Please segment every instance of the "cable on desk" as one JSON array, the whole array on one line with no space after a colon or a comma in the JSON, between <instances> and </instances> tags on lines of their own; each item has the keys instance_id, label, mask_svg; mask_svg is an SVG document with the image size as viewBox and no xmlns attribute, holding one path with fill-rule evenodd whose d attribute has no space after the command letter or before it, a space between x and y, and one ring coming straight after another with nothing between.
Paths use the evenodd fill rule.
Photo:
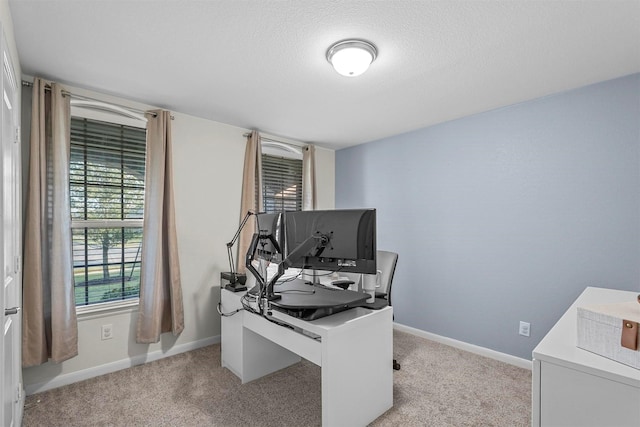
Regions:
<instances>
[{"instance_id":1,"label":"cable on desk","mask_svg":"<svg viewBox=\"0 0 640 427\"><path fill-rule=\"evenodd\" d=\"M303 270L300 270L296 275L283 279L280 280L275 283L275 286L279 285L296 280L297 279L303 274Z\"/></svg>"},{"instance_id":2,"label":"cable on desk","mask_svg":"<svg viewBox=\"0 0 640 427\"><path fill-rule=\"evenodd\" d=\"M246 294L242 296L240 300L244 310L257 314L260 314L250 306L249 302L249 298L251 298L251 297L247 292Z\"/></svg>"},{"instance_id":3,"label":"cable on desk","mask_svg":"<svg viewBox=\"0 0 640 427\"><path fill-rule=\"evenodd\" d=\"M324 273L320 274L321 273L316 273L316 277L321 277L330 276L334 274L334 273L338 273L342 271L342 267L332 271L328 271Z\"/></svg>"},{"instance_id":4,"label":"cable on desk","mask_svg":"<svg viewBox=\"0 0 640 427\"><path fill-rule=\"evenodd\" d=\"M238 309L229 313L223 313L222 310L221 303L220 301L217 305L217 311L221 317L228 317L232 316L237 313L243 310L244 310L244 308Z\"/></svg>"},{"instance_id":5,"label":"cable on desk","mask_svg":"<svg viewBox=\"0 0 640 427\"><path fill-rule=\"evenodd\" d=\"M294 328L293 326L283 322L275 320L265 315L264 318L272 323L273 323L280 326L288 328L293 330Z\"/></svg>"},{"instance_id":6,"label":"cable on desk","mask_svg":"<svg viewBox=\"0 0 640 427\"><path fill-rule=\"evenodd\" d=\"M243 309L252 313L260 316L264 318L268 321L277 325L291 329L295 329L293 326L286 323L275 320L269 316L257 311L252 307L250 306L249 301L250 295L246 294L241 297L241 304L243 305Z\"/></svg>"}]
</instances>

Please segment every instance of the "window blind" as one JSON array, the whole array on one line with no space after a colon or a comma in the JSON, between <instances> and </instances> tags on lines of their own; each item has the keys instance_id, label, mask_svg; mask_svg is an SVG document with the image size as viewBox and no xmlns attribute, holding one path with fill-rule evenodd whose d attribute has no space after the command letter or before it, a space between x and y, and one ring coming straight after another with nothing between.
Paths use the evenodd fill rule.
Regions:
<instances>
[{"instance_id":1,"label":"window blind","mask_svg":"<svg viewBox=\"0 0 640 427\"><path fill-rule=\"evenodd\" d=\"M135 298L139 296L140 255L144 206L146 139L146 129L77 117L71 118L70 165L70 198L73 234L74 273L76 306Z\"/></svg>"},{"instance_id":2,"label":"window blind","mask_svg":"<svg viewBox=\"0 0 640 427\"><path fill-rule=\"evenodd\" d=\"M70 171L71 210L72 219L97 219L142 219L143 211L146 140L145 129L81 118L72 118L71 122Z\"/></svg>"},{"instance_id":3,"label":"window blind","mask_svg":"<svg viewBox=\"0 0 640 427\"><path fill-rule=\"evenodd\" d=\"M302 210L302 160L262 154L263 208L265 212L290 211Z\"/></svg>"}]
</instances>

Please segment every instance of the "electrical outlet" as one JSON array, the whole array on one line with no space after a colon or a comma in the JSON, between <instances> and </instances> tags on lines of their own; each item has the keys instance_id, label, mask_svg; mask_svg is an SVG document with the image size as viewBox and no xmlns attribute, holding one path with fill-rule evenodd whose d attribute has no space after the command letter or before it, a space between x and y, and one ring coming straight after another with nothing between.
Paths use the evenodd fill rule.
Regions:
<instances>
[{"instance_id":1,"label":"electrical outlet","mask_svg":"<svg viewBox=\"0 0 640 427\"><path fill-rule=\"evenodd\" d=\"M522 321L520 321L519 328L519 334L525 336L530 336L530 323Z\"/></svg>"},{"instance_id":2,"label":"electrical outlet","mask_svg":"<svg viewBox=\"0 0 640 427\"><path fill-rule=\"evenodd\" d=\"M105 324L107 325L102 325L101 330L101 339L104 340L112 339L113 337L113 331L112 324Z\"/></svg>"}]
</instances>

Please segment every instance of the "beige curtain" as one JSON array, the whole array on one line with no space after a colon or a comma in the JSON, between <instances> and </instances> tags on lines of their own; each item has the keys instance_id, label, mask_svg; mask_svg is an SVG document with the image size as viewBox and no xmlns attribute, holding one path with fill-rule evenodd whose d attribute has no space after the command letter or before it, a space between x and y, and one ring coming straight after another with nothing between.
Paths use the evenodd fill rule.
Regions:
<instances>
[{"instance_id":1,"label":"beige curtain","mask_svg":"<svg viewBox=\"0 0 640 427\"><path fill-rule=\"evenodd\" d=\"M248 211L258 213L262 208L262 156L261 139L258 131L252 131L247 138L247 142L245 150L240 218L240 222ZM246 273L245 261L246 253L250 245L252 237L255 231L255 221L250 219L246 224L239 237L238 244L237 269L238 273Z\"/></svg>"},{"instance_id":2,"label":"beige curtain","mask_svg":"<svg viewBox=\"0 0 640 427\"><path fill-rule=\"evenodd\" d=\"M29 170L25 224L23 289L23 316L22 361L25 367L43 364L50 358L54 362L58 363L78 355L77 321L75 310L69 184L70 134L70 101L68 96L63 96L61 87L54 83L48 91L43 80L35 78L33 86Z\"/></svg>"},{"instance_id":3,"label":"beige curtain","mask_svg":"<svg viewBox=\"0 0 640 427\"><path fill-rule=\"evenodd\" d=\"M160 333L171 332L175 335L180 334L184 328L184 315L177 242L172 176L171 125L171 117L169 111L159 111L147 113L147 155L145 181L145 201L143 227L143 236L141 260L140 297L136 339L137 343L152 343L160 341Z\"/></svg>"},{"instance_id":4,"label":"beige curtain","mask_svg":"<svg viewBox=\"0 0 640 427\"><path fill-rule=\"evenodd\" d=\"M317 206L316 185L315 160L315 145L308 145L303 148L303 166L302 170L303 180L302 188L303 186L302 195L303 201L302 206L302 210L316 210Z\"/></svg>"}]
</instances>

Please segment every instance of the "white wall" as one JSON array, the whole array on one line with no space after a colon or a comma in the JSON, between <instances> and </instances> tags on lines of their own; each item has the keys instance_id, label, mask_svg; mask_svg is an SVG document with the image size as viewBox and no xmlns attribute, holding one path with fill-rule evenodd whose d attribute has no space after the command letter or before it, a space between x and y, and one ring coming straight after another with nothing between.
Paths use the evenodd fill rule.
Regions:
<instances>
[{"instance_id":1,"label":"white wall","mask_svg":"<svg viewBox=\"0 0 640 427\"><path fill-rule=\"evenodd\" d=\"M86 315L79 318L79 356L60 364L48 363L38 367L24 369L24 380L27 393L31 393L187 350L218 341L220 332L220 319L216 309L219 298L219 272L228 270L226 245L239 225L242 172L245 144L244 129L174 112L175 118L172 123L173 138L174 180L178 240L185 315L185 329L177 339L170 334L163 334L160 343L149 345L135 344L136 309L128 309L96 315ZM317 153L318 190L319 206L324 209L334 208L334 151L318 148ZM83 94L138 108L146 108L141 105L72 88L73 93ZM100 340L100 331L103 324L113 324L114 339L104 341Z\"/></svg>"}]
</instances>

